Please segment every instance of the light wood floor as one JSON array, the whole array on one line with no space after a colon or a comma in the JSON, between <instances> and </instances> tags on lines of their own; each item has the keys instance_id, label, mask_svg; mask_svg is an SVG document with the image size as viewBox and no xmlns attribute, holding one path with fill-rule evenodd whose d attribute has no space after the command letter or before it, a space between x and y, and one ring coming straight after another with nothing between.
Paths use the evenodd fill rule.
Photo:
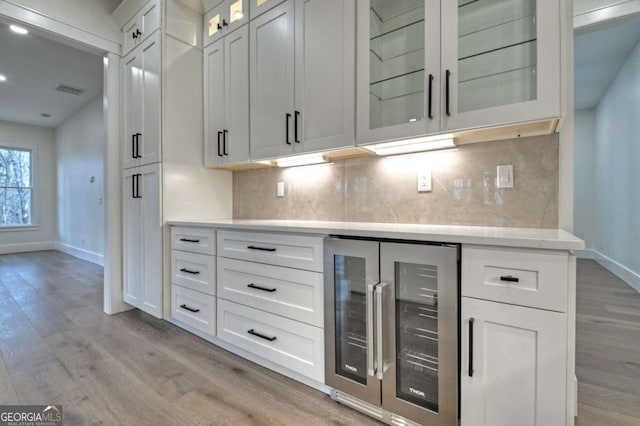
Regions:
<instances>
[{"instance_id":1,"label":"light wood floor","mask_svg":"<svg viewBox=\"0 0 640 426\"><path fill-rule=\"evenodd\" d=\"M577 312L576 373L579 382L578 395L578 426L640 426L640 294L635 290L593 261L581 259L578 263L577 294Z\"/></svg>"},{"instance_id":2,"label":"light wood floor","mask_svg":"<svg viewBox=\"0 0 640 426\"><path fill-rule=\"evenodd\" d=\"M0 256L0 404L64 404L65 424L106 424L153 425L222 424L345 425L376 424L372 420L334 402L325 395L228 353L164 321L158 320L136 310L112 316L102 314L102 269L57 251ZM592 261L578 261L577 373L579 380L579 426L640 425L640 294Z\"/></svg>"}]
</instances>

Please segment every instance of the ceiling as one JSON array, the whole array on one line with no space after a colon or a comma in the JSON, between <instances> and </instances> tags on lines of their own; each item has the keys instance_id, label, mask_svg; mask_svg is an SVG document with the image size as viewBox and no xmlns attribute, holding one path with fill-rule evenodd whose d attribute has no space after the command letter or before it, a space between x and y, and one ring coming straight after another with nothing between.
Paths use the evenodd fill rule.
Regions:
<instances>
[{"instance_id":1,"label":"ceiling","mask_svg":"<svg viewBox=\"0 0 640 426\"><path fill-rule=\"evenodd\" d=\"M102 93L103 79L103 61L102 57L50 40L32 31L25 35L14 34L9 28L10 22L0 20L0 74L6 76L6 81L0 83L0 120L53 128L57 127L89 101ZM61 84L87 90L79 96L54 90ZM43 118L42 113L51 115Z\"/></svg>"},{"instance_id":2,"label":"ceiling","mask_svg":"<svg viewBox=\"0 0 640 426\"><path fill-rule=\"evenodd\" d=\"M595 30L575 35L575 109L595 108L625 62L630 54L640 41L640 18L635 18L631 20L625 20L604 28L600 27Z\"/></svg>"}]
</instances>

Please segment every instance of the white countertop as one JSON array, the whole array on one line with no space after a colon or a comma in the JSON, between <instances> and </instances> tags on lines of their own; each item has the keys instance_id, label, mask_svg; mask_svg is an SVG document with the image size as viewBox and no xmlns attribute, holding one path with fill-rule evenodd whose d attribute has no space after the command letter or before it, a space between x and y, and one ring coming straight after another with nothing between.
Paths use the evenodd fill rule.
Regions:
<instances>
[{"instance_id":1,"label":"white countertop","mask_svg":"<svg viewBox=\"0 0 640 426\"><path fill-rule=\"evenodd\" d=\"M579 250L584 249L584 242L575 236L563 230L553 229L440 225L343 222L276 220L251 220L213 219L211 220L176 220L168 221L169 225L180 226L197 226L229 229L286 232L329 235L352 236L452 243L563 250Z\"/></svg>"}]
</instances>

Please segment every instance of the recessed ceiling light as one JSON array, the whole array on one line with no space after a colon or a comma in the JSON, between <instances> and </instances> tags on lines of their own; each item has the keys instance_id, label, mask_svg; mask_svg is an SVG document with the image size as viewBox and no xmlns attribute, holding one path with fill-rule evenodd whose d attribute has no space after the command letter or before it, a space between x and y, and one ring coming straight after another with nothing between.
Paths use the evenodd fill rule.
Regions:
<instances>
[{"instance_id":1,"label":"recessed ceiling light","mask_svg":"<svg viewBox=\"0 0 640 426\"><path fill-rule=\"evenodd\" d=\"M0 82L5 81L7 80L5 76L0 74Z\"/></svg>"},{"instance_id":2,"label":"recessed ceiling light","mask_svg":"<svg viewBox=\"0 0 640 426\"><path fill-rule=\"evenodd\" d=\"M28 30L25 29L25 28L14 25L10 25L10 29L14 32L22 35L28 34Z\"/></svg>"}]
</instances>

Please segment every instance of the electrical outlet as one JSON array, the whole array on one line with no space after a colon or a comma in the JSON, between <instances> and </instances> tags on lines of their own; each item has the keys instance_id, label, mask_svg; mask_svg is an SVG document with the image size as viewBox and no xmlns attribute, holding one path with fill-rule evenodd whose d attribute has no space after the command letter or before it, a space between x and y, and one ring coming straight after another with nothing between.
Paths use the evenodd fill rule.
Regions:
<instances>
[{"instance_id":1,"label":"electrical outlet","mask_svg":"<svg viewBox=\"0 0 640 426\"><path fill-rule=\"evenodd\" d=\"M285 183L283 182L277 182L277 187L276 196L279 198L283 198L285 194Z\"/></svg>"},{"instance_id":2,"label":"electrical outlet","mask_svg":"<svg viewBox=\"0 0 640 426\"><path fill-rule=\"evenodd\" d=\"M498 165L497 168L497 182L496 184L497 188L514 188L514 178L513 165Z\"/></svg>"},{"instance_id":3,"label":"electrical outlet","mask_svg":"<svg viewBox=\"0 0 640 426\"><path fill-rule=\"evenodd\" d=\"M432 192L432 181L431 170L426 170L418 173L417 180L418 192Z\"/></svg>"}]
</instances>

